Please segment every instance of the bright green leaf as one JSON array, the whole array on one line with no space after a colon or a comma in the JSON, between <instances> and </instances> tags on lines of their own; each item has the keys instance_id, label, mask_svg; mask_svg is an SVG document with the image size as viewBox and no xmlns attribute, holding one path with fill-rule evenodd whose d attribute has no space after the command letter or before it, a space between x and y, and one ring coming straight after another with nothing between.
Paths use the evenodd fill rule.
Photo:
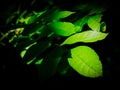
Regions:
<instances>
[{"instance_id":1,"label":"bright green leaf","mask_svg":"<svg viewBox=\"0 0 120 90\"><path fill-rule=\"evenodd\" d=\"M93 30L98 31L100 31L100 23L102 15L103 14L100 14L96 15L89 17L88 22L87 22L89 27Z\"/></svg>"},{"instance_id":2,"label":"bright green leaf","mask_svg":"<svg viewBox=\"0 0 120 90\"><path fill-rule=\"evenodd\" d=\"M41 64L43 60L43 58L35 62L36 65Z\"/></svg>"},{"instance_id":3,"label":"bright green leaf","mask_svg":"<svg viewBox=\"0 0 120 90\"><path fill-rule=\"evenodd\" d=\"M58 20L62 18L65 18L71 15L72 14L76 13L75 12L69 11L59 11L57 10L53 16L52 18L55 20Z\"/></svg>"},{"instance_id":4,"label":"bright green leaf","mask_svg":"<svg viewBox=\"0 0 120 90\"><path fill-rule=\"evenodd\" d=\"M56 34L62 36L68 36L74 34L75 32L76 27L74 26L75 25L69 22L52 22L47 25L49 29L50 29Z\"/></svg>"},{"instance_id":5,"label":"bright green leaf","mask_svg":"<svg viewBox=\"0 0 120 90\"><path fill-rule=\"evenodd\" d=\"M27 50L23 50L20 55L22 58L23 58Z\"/></svg>"},{"instance_id":6,"label":"bright green leaf","mask_svg":"<svg viewBox=\"0 0 120 90\"><path fill-rule=\"evenodd\" d=\"M105 22L101 22L101 26L99 27L102 29L99 29L103 32L107 31L106 30L106 26L107 27Z\"/></svg>"},{"instance_id":7,"label":"bright green leaf","mask_svg":"<svg viewBox=\"0 0 120 90\"><path fill-rule=\"evenodd\" d=\"M97 77L102 76L102 71L103 73L102 68L102 64L99 58L99 57L95 51L91 48L87 46L79 46L77 47L76 47L72 49L71 50L71 54L72 58L68 58L68 61L71 67L80 74L84 76L93 78Z\"/></svg>"},{"instance_id":8,"label":"bright green leaf","mask_svg":"<svg viewBox=\"0 0 120 90\"><path fill-rule=\"evenodd\" d=\"M109 33L104 33L91 30L87 30L89 31L80 32L82 33L77 33L67 38L61 45L68 44L73 44L78 42L82 42L87 43L94 42L105 39L108 34Z\"/></svg>"}]
</instances>

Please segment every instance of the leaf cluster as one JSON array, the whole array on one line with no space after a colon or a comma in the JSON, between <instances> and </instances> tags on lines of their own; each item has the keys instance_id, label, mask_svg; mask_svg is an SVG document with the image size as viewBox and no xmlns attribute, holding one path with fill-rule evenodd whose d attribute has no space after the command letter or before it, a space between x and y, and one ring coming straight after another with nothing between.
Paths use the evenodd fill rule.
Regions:
<instances>
[{"instance_id":1,"label":"leaf cluster","mask_svg":"<svg viewBox=\"0 0 120 90\"><path fill-rule=\"evenodd\" d=\"M66 74L69 72L69 68L72 68L81 75L88 77L93 77L91 78L99 77L103 75L103 70L101 61L98 54L95 51L95 50L90 47L85 45L85 43L93 43L104 39L109 35L106 31L106 25L105 21L102 21L103 13L105 10L105 8L101 7L92 8L88 9L88 4L85 4L84 7L82 5L78 7L75 7L79 10L75 11L61 10L61 9L55 6L56 7L47 8L42 11L37 12L35 11L31 11L33 12L29 13L28 14L26 10L22 12L16 21L15 24L17 26L22 25L10 31L7 35L12 33L12 36L10 36L9 43L10 43L18 50L21 57L23 63L28 65L35 64L38 69L40 79L44 79L48 78L58 72L61 74ZM84 45L80 44L74 47L67 48L64 46L69 45L73 45L76 43L84 43ZM83 10L85 12L86 10L86 14L83 14ZM2 38L1 41L3 40Z\"/></svg>"}]
</instances>

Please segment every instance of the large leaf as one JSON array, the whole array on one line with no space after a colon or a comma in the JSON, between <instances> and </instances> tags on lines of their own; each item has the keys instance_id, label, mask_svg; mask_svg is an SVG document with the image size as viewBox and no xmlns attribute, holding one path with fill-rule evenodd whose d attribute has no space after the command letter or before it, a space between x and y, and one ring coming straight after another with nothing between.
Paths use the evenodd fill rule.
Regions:
<instances>
[{"instance_id":1,"label":"large leaf","mask_svg":"<svg viewBox=\"0 0 120 90\"><path fill-rule=\"evenodd\" d=\"M68 58L68 61L71 67L80 74L87 77L91 77L93 78L97 77L102 76L102 64L99 58L99 57L95 51L91 48L87 46L79 46L77 47L76 47L72 49L71 50L71 54L72 58Z\"/></svg>"},{"instance_id":2,"label":"large leaf","mask_svg":"<svg viewBox=\"0 0 120 90\"><path fill-rule=\"evenodd\" d=\"M108 34L109 33L104 33L91 30L87 30L89 31L80 32L82 33L77 33L67 38L61 45L68 44L73 44L78 42L82 42L87 43L94 42L105 39Z\"/></svg>"},{"instance_id":3,"label":"large leaf","mask_svg":"<svg viewBox=\"0 0 120 90\"><path fill-rule=\"evenodd\" d=\"M47 25L49 29L50 29L56 34L62 36L68 36L74 34L75 32L76 27L74 26L75 25L69 22L52 22Z\"/></svg>"},{"instance_id":4,"label":"large leaf","mask_svg":"<svg viewBox=\"0 0 120 90\"><path fill-rule=\"evenodd\" d=\"M43 60L40 65L36 66L38 67L39 74L39 78L42 80L44 80L50 77L56 73L56 70L59 63L61 59L63 51L62 47L57 47L53 48L50 52L49 50L48 52L43 59Z\"/></svg>"},{"instance_id":5,"label":"large leaf","mask_svg":"<svg viewBox=\"0 0 120 90\"><path fill-rule=\"evenodd\" d=\"M93 30L98 31L100 31L100 23L102 15L103 14L100 14L96 15L89 17L88 22L87 22L89 27Z\"/></svg>"}]
</instances>

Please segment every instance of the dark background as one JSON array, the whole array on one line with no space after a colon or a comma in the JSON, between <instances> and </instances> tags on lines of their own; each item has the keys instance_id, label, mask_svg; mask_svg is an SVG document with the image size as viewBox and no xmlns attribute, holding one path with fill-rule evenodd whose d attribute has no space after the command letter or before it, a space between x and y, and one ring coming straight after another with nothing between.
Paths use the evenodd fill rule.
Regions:
<instances>
[{"instance_id":1,"label":"dark background","mask_svg":"<svg viewBox=\"0 0 120 90\"><path fill-rule=\"evenodd\" d=\"M78 73L74 72L73 73L73 74L63 76L58 74L56 74L52 77L43 82L38 79L38 75L35 66L29 66L21 64L21 59L16 50L10 45L4 46L0 46L0 80L1 84L0 85L6 85L6 86L11 84L11 87L15 86L14 85L19 87L26 86L30 87L35 86L39 88L43 87L44 88L48 87L55 88L53 87L60 88L66 88L64 87L71 88L77 87L79 88L84 87L85 89L88 85L92 85L88 88L94 88L97 84L97 86L102 87L102 86L109 87L113 85L118 83L120 79L120 67L119 63L120 57L119 58L120 53L119 36L119 16L120 18L119 11L120 11L119 8L120 5L117 0L112 1L113 0L99 0L96 2L105 3L108 9L107 10L104 14L103 20L107 23L107 30L109 33L108 37L106 39L99 43L99 41L96 47L94 47L95 49L98 53L101 58L103 65L104 70L104 74L103 77L95 78L89 78L81 76ZM2 26L6 25L5 24L4 19L10 15L12 11L16 11L18 6L21 5L23 10L25 9L30 10L34 10L38 11L44 9L48 4L49 6L48 0L42 0L36 1L36 3L35 4L31 6L30 3L31 5L32 0L22 0L24 1L18 0L14 0L16 1L10 0L2 0L4 1L0 1L0 28L3 32L7 30L7 28L10 28L11 26L3 28ZM73 6L80 2L87 2L91 3L95 1L94 0L90 1L90 0L83 1L77 0L53 0L55 1L54 5L56 5L63 9L71 10Z\"/></svg>"}]
</instances>

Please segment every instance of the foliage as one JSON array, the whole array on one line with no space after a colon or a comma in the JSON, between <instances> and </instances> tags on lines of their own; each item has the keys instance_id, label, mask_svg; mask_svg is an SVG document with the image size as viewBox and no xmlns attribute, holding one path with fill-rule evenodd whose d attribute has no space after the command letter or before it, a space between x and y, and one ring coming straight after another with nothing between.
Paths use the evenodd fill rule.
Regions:
<instances>
[{"instance_id":1,"label":"foliage","mask_svg":"<svg viewBox=\"0 0 120 90\"><path fill-rule=\"evenodd\" d=\"M87 46L86 43L94 43L102 40L106 38L108 34L106 31L106 22L101 20L104 15L105 8L101 6L101 7L88 8L92 7L85 3L84 8L82 5L76 8L78 10L62 10L58 7L56 6L43 9L45 10L38 11L40 12L36 11L29 12L25 10L26 11L21 12L19 16L14 24L15 27L0 38L1 42L1 44L4 44L4 38L9 37L8 41L11 44L18 50L20 57L21 55L22 61L23 63L28 65L35 64L38 69L39 74L41 79L45 79L48 78L53 75L57 72L67 74L68 70L67 68L70 66L72 68L81 75L94 78L99 77L103 75L103 70L102 63L99 57L99 56L92 47ZM64 63L68 63L66 67L65 68ZM10 21L7 20L6 22L9 23ZM62 68L60 69L58 71L58 68ZM84 10L85 14L83 12Z\"/></svg>"}]
</instances>

